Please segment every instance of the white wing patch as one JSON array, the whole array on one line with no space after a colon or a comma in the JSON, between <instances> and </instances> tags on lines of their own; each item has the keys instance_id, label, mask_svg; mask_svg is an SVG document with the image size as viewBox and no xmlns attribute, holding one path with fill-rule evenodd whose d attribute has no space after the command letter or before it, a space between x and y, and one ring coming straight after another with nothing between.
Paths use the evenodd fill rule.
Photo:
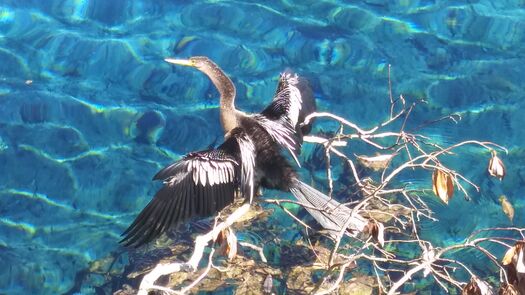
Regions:
<instances>
[{"instance_id":1,"label":"white wing patch","mask_svg":"<svg viewBox=\"0 0 525 295\"><path fill-rule=\"evenodd\" d=\"M276 96L274 100L284 99L288 101L287 110L287 118L290 124L295 128L298 122L299 114L302 107L302 99L300 91L296 86L299 82L299 78L297 74L293 73L286 72L282 73L280 79L285 81L286 85Z\"/></svg>"},{"instance_id":2,"label":"white wing patch","mask_svg":"<svg viewBox=\"0 0 525 295\"><path fill-rule=\"evenodd\" d=\"M241 155L241 192L245 197L249 195L250 203L252 203L254 195L254 180L255 158L255 147L250 137L243 133L236 137L238 143Z\"/></svg>"},{"instance_id":3,"label":"white wing patch","mask_svg":"<svg viewBox=\"0 0 525 295\"><path fill-rule=\"evenodd\" d=\"M178 183L182 180L189 174L191 174L193 181L196 185L204 186L208 185L212 186L218 184L230 183L234 182L235 162L231 160L223 160L221 161L213 160L207 157L197 157L181 161L176 165L181 168L181 172L176 174L165 181L167 184L172 186Z\"/></svg>"}]
</instances>

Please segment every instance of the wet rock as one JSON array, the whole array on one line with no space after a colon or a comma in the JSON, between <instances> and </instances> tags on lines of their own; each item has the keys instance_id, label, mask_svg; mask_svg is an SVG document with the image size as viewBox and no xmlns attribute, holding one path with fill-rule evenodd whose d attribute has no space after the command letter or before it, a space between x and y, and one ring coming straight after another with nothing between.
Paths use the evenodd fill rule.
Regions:
<instances>
[{"instance_id":1,"label":"wet rock","mask_svg":"<svg viewBox=\"0 0 525 295\"><path fill-rule=\"evenodd\" d=\"M135 124L135 131L134 140L139 143L148 144L155 143L160 135L165 124L165 120L162 114L156 111L151 111L151 110L143 113L138 119Z\"/></svg>"}]
</instances>

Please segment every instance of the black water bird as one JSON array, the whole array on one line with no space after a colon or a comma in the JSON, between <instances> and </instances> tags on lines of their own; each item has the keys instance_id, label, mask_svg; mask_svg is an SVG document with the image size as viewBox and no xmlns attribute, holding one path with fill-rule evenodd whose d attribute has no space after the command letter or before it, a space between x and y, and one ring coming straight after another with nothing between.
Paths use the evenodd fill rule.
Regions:
<instances>
[{"instance_id":1,"label":"black water bird","mask_svg":"<svg viewBox=\"0 0 525 295\"><path fill-rule=\"evenodd\" d=\"M280 77L276 93L271 104L258 114L248 114L236 109L234 103L236 92L235 86L230 79L216 64L206 57L192 57L186 60L176 59L165 59L169 63L194 67L208 76L220 93L220 119L225 135L225 141L215 149L191 152L182 159L166 167L157 173L153 179L163 181L164 185L124 233L125 237L122 241L125 245L139 246L153 240L173 226L195 216L206 217L215 214L234 201L236 191L251 202L260 187L290 192L301 202L309 206L325 210L306 208L325 229L339 231L351 214L350 210L318 191L300 181L296 173L282 152L282 148L287 149L296 161L302 142L302 136L310 131L311 125L303 124L305 117L316 110L315 101L311 90L306 81L291 71L284 72Z\"/></svg>"}]
</instances>

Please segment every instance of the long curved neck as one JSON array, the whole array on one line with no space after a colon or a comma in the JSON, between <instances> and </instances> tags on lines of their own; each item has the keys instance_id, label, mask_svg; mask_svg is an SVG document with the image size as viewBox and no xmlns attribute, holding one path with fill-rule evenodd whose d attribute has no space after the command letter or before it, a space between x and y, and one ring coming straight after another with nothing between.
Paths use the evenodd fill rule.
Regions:
<instances>
[{"instance_id":1,"label":"long curved neck","mask_svg":"<svg viewBox=\"0 0 525 295\"><path fill-rule=\"evenodd\" d=\"M230 78L214 63L210 60L208 63L209 67L202 70L210 79L217 89L220 94L220 114L221 124L224 130L225 134L229 132L233 129L238 126L237 117L236 115L237 111L235 108L234 102L236 94L236 90L234 85Z\"/></svg>"}]
</instances>

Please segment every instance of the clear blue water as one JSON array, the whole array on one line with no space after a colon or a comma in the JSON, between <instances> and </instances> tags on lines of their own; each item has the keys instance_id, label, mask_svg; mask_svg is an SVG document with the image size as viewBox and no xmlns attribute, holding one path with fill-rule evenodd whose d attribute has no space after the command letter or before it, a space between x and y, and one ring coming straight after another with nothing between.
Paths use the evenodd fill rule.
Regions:
<instances>
[{"instance_id":1,"label":"clear blue water","mask_svg":"<svg viewBox=\"0 0 525 295\"><path fill-rule=\"evenodd\" d=\"M207 147L221 136L217 106L218 95L206 78L196 71L172 67L162 61L165 56L185 57L207 54L230 74L238 88L238 107L252 111L261 110L272 96L279 72L288 67L306 75L314 88L320 109L333 112L366 127L387 116L387 68L391 63L394 92L412 99L425 98L429 103L413 114L412 124L456 111L464 118L459 124L441 124L426 130L426 134L445 144L468 138L493 141L508 147L511 153L503 157L509 173L502 183L485 175L487 154L476 154L456 159L450 164L482 187L482 193L471 192L475 202L468 203L458 196L448 208L436 205L441 222L424 225L446 241L459 241L475 228L509 225L496 199L503 193L516 205L515 225L525 225L523 185L525 180L524 124L525 28L525 4L521 1L432 1L428 0L364 1L218 1L46 0L0 0L0 263L0 294L60 294L72 289L77 274L90 266L93 261L123 250L117 243L120 234L149 200L157 187L150 180L157 170L186 152ZM82 293L94 292L91 286L103 283L103 276L87 278ZM165 126L156 132L148 132L156 125Z\"/></svg>"}]
</instances>

